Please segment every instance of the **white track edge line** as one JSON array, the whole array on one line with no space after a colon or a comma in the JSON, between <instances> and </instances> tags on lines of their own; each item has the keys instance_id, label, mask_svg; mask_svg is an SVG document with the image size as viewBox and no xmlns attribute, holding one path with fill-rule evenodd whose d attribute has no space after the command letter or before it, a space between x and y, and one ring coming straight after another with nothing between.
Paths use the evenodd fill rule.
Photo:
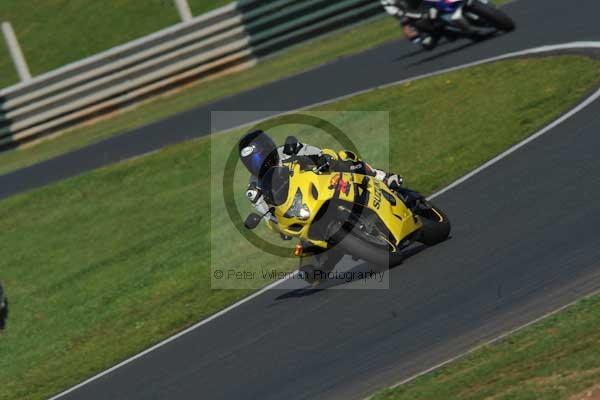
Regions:
<instances>
[{"instance_id":1,"label":"white track edge line","mask_svg":"<svg viewBox=\"0 0 600 400\"><path fill-rule=\"evenodd\" d=\"M600 42L572 42L563 44L537 47L532 49L514 52L437 71L390 83L380 86L359 91L322 102L309 105L286 113L339 101L357 95L400 84L419 80L434 76L475 66L520 56L565 50L600 48ZM223 315L262 294L296 275L297 271L293 275L272 283L222 310L170 337L96 375L91 377L72 387L49 398L48 400L56 400L118 369L175 340ZM459 185L478 173L489 167L520 148L551 130L584 109L600 97L600 89L575 108L541 130L510 148L493 159L437 192L430 196L430 200ZM228 131L262 121L258 120L230 128ZM276 114L262 119L263 120L273 118ZM449 360L444 363L452 362Z\"/></svg>"},{"instance_id":2,"label":"white track edge line","mask_svg":"<svg viewBox=\"0 0 600 400\"><path fill-rule=\"evenodd\" d=\"M298 107L287 111L267 110L262 110L258 112L274 112L274 114L227 128L216 132L211 132L210 136L225 134L233 130L257 124L266 120L279 116L337 102L348 98L397 85L417 81L431 77L472 67L480 65L517 57L531 55L540 54L565 50L590 49L600 49L600 41L577 41L554 45L548 45L536 47L530 49L513 52L465 64L411 77L356 91L330 99ZM135 128L135 130L141 130L156 124L156 121L147 123ZM268 84L273 84L291 78L289 77L284 77ZM210 112L233 112L230 110L213 110ZM245 92L250 92L259 88L251 88ZM224 97L225 100L234 96L236 94ZM195 139L204 138L209 135L206 135ZM316 67L308 71L314 70L320 67Z\"/></svg>"},{"instance_id":3,"label":"white track edge line","mask_svg":"<svg viewBox=\"0 0 600 400\"><path fill-rule=\"evenodd\" d=\"M438 364L390 386L384 387L390 389L396 388L443 367L468 355L478 350L502 340L507 337L542 321L547 318L559 313L562 311L575 305L581 301L585 300L600 294L600 288L580 298L546 313L543 315L535 319L510 330L496 337L475 346ZM373 394L368 397L364 398L364 400L369 400L376 394Z\"/></svg>"},{"instance_id":4,"label":"white track edge line","mask_svg":"<svg viewBox=\"0 0 600 400\"><path fill-rule=\"evenodd\" d=\"M384 89L389 87L417 81L436 76L498 61L530 55L542 54L564 50L591 49L600 49L600 41L579 41L577 42L571 42L555 45L547 45L509 53L506 54L468 63L461 65L407 78L360 90L330 99L310 104L286 111L269 110L274 114L248 122L233 126L221 131L215 132L211 132L211 135L216 135L225 134L233 130L256 124L275 117L333 103L344 100L348 98L378 90ZM212 110L211 112L233 112L229 110ZM150 123L142 127L153 125L155 123ZM260 112L270 112L262 109Z\"/></svg>"},{"instance_id":5,"label":"white track edge line","mask_svg":"<svg viewBox=\"0 0 600 400\"><path fill-rule=\"evenodd\" d=\"M506 150L477 168L458 179L442 189L429 196L430 200L452 189L496 163L533 141L537 139L583 110L600 98L600 88L584 101L567 113L536 133L530 136Z\"/></svg>"},{"instance_id":6,"label":"white track edge line","mask_svg":"<svg viewBox=\"0 0 600 400\"><path fill-rule=\"evenodd\" d=\"M296 276L298 272L295 272L286 278L274 282L216 313L203 320L164 340L137 354L96 375L91 377L80 383L48 399L51 400L56 400L104 376L109 374L117 369L134 361L159 348L175 340L200 327L225 314L235 308L251 300L265 292L282 283L286 280Z\"/></svg>"}]
</instances>

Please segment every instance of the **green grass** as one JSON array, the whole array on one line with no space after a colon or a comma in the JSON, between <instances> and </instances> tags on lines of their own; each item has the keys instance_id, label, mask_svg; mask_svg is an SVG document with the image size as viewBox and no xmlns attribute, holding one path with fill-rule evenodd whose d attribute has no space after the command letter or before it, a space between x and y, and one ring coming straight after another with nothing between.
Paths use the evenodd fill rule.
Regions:
<instances>
[{"instance_id":1,"label":"green grass","mask_svg":"<svg viewBox=\"0 0 600 400\"><path fill-rule=\"evenodd\" d=\"M10 296L12 309L7 335L0 339L0 399L45 398L141 350L249 294L252 290L211 290L210 269L224 262L235 268L250 259L285 270L292 268L292 262L264 255L242 240L225 215L222 199L213 196L219 193L223 160L242 132L236 131L165 148L153 154L104 168L34 191L15 196L0 202L0 241L6 250L0 260L0 270ZM409 186L427 193L440 188L522 139L569 108L599 82L600 63L585 57L562 57L513 61L483 66L400 86L378 90L320 108L327 111L389 110L390 147L363 139L381 137L374 127L382 113L331 113L331 119L345 130L369 162L403 173ZM335 146L320 133L299 127L283 127L273 132L279 141L292 132L313 144ZM251 208L243 201L246 175L236 173L237 201L244 214Z\"/></svg>"},{"instance_id":2,"label":"green grass","mask_svg":"<svg viewBox=\"0 0 600 400\"><path fill-rule=\"evenodd\" d=\"M11 22L28 62L33 75L37 75L89 56L112 47L146 35L179 22L179 16L173 0L118 0L106 1L84 0L3 0L0 4L0 14L2 20ZM0 50L0 87L6 87L19 81L3 41ZM190 0L189 3L193 13L197 15L230 2L226 0Z\"/></svg>"},{"instance_id":3,"label":"green grass","mask_svg":"<svg viewBox=\"0 0 600 400\"><path fill-rule=\"evenodd\" d=\"M408 384L392 389L383 390L374 396L373 400L426 400L451 399L472 400L482 399L509 400L528 400L532 399L563 400L597 385L600 380L600 295L584 300L571 307L515 334L495 344L486 346L472 353L461 360L430 374L425 375Z\"/></svg>"}]
</instances>

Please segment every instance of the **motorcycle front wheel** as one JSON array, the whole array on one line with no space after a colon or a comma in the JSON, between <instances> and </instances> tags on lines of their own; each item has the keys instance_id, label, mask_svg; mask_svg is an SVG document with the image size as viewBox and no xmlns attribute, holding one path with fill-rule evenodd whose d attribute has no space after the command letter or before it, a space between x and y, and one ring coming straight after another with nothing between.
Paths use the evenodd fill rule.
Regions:
<instances>
[{"instance_id":1,"label":"motorcycle front wheel","mask_svg":"<svg viewBox=\"0 0 600 400\"><path fill-rule=\"evenodd\" d=\"M420 217L423 226L416 240L426 245L431 246L446 240L449 236L451 228L450 221L443 211L431 203L427 202L427 207L422 207L414 212Z\"/></svg>"},{"instance_id":2,"label":"motorcycle front wheel","mask_svg":"<svg viewBox=\"0 0 600 400\"><path fill-rule=\"evenodd\" d=\"M501 10L491 5L475 0L468 7L468 12L475 14L491 25L495 28L502 31L507 32L513 31L515 28L515 24L511 17L509 16Z\"/></svg>"}]
</instances>

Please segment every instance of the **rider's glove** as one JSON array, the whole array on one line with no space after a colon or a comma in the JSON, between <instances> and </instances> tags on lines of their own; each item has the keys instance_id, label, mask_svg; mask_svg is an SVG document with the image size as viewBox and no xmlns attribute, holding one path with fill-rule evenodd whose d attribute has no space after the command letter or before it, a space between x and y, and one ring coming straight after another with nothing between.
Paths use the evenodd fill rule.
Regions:
<instances>
[{"instance_id":1,"label":"rider's glove","mask_svg":"<svg viewBox=\"0 0 600 400\"><path fill-rule=\"evenodd\" d=\"M400 175L391 173L387 173L383 170L371 168L374 174L374 178L379 181L385 183L391 190L396 190L401 187L403 183L403 179Z\"/></svg>"},{"instance_id":2,"label":"rider's glove","mask_svg":"<svg viewBox=\"0 0 600 400\"><path fill-rule=\"evenodd\" d=\"M400 176L396 174L386 174L386 176L384 180L383 181L389 188L395 191L396 190L400 189L400 186L401 188L403 182L403 178Z\"/></svg>"}]
</instances>

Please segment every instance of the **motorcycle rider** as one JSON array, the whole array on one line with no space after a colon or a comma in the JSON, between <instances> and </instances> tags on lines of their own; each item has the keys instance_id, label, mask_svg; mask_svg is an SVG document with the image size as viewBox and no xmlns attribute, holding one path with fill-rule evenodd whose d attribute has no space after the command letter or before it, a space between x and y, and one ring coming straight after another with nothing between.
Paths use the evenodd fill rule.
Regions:
<instances>
[{"instance_id":1,"label":"motorcycle rider","mask_svg":"<svg viewBox=\"0 0 600 400\"><path fill-rule=\"evenodd\" d=\"M434 23L437 16L437 10L432 8L430 9L424 6L422 0L380 0L387 13L395 17L401 24L403 32L408 39L415 44L420 44L425 50L431 50L435 48L439 40Z\"/></svg>"},{"instance_id":2,"label":"motorcycle rider","mask_svg":"<svg viewBox=\"0 0 600 400\"><path fill-rule=\"evenodd\" d=\"M283 146L276 146L275 142L263 131L258 130L245 134L239 142L239 154L242 162L251 174L246 193L248 199L263 218L277 224L277 219L269 212L270 206L261 188L261 179L270 168L280 166L285 162L293 157L297 160L309 160L312 166L322 169L326 168L331 171L344 172L353 172L372 176L383 183L396 192L400 191L403 180L398 174L390 173L372 167L357 157L353 152L345 150L337 152L330 149L322 149L300 142L293 136L288 136ZM314 285L318 285L323 274L318 274L314 271L330 272L335 267L344 254L336 249L325 250L309 247L307 252L311 255L305 259L300 258L300 269L307 281ZM282 239L286 240L291 239L282 235Z\"/></svg>"},{"instance_id":3,"label":"motorcycle rider","mask_svg":"<svg viewBox=\"0 0 600 400\"><path fill-rule=\"evenodd\" d=\"M261 189L260 179L269 168L278 166L292 157L305 157L311 160L315 165L322 166L327 163L330 170L340 172L354 172L371 176L387 185L392 190L398 192L403 182L402 177L396 174L373 168L368 164L357 157L353 152L345 150L337 152L330 149L321 149L307 144L301 143L293 136L288 136L284 145L278 147L275 143L264 131L259 130L245 134L239 142L239 152L241 161L251 174L246 194L247 198L258 212L266 218L276 222L274 218L269 212L269 206Z\"/></svg>"}]
</instances>

